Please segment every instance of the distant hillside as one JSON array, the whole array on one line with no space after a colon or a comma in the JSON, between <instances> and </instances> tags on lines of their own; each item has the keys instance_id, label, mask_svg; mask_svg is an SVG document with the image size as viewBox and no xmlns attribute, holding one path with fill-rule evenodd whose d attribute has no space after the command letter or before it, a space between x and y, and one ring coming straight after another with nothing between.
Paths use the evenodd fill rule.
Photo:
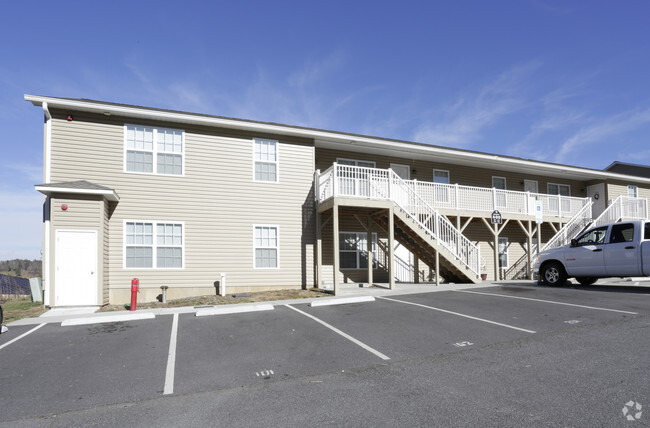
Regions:
<instances>
[{"instance_id":1,"label":"distant hillside","mask_svg":"<svg viewBox=\"0 0 650 428\"><path fill-rule=\"evenodd\" d=\"M13 259L15 260L0 261L0 274L4 274L14 276L26 278L38 277L42 277L42 264L41 260Z\"/></svg>"}]
</instances>

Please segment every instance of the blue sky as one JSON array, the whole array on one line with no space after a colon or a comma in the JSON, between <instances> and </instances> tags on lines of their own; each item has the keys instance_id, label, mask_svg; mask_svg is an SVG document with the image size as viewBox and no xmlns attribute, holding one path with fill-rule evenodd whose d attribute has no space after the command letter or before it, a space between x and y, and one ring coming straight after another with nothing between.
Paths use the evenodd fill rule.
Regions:
<instances>
[{"instance_id":1,"label":"blue sky","mask_svg":"<svg viewBox=\"0 0 650 428\"><path fill-rule=\"evenodd\" d=\"M64 2L28 1L0 2L0 259L41 257L41 198L33 186L42 182L42 111L23 100L23 94L84 98L298 125L400 139L600 169L615 160L650 165L650 1L632 0L623 2L526 0L498 1L239 1L233 2L125 1L95 2L71 0Z\"/></svg>"}]
</instances>

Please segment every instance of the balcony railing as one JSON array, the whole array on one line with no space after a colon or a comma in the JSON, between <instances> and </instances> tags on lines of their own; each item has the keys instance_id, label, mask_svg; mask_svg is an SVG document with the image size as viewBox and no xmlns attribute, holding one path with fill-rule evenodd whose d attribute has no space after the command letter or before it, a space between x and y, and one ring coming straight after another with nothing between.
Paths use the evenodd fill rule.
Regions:
<instances>
[{"instance_id":1,"label":"balcony railing","mask_svg":"<svg viewBox=\"0 0 650 428\"><path fill-rule=\"evenodd\" d=\"M543 215L548 216L571 218L581 211L589 203L590 199L565 196L513 191L478 187L445 184L404 179L404 183L429 205L435 209L446 209L487 214L497 210L503 214L519 214L535 216L536 201L541 201ZM334 165L315 177L317 201L321 202L333 196L346 196L376 199L386 199L383 188L388 182L388 170L334 164Z\"/></svg>"},{"instance_id":2,"label":"balcony railing","mask_svg":"<svg viewBox=\"0 0 650 428\"><path fill-rule=\"evenodd\" d=\"M317 201L322 202L332 197L340 196L357 197L379 200L388 200L393 202L401 208L421 227L441 245L451 253L464 265L478 276L480 269L480 248L465 237L443 216L434 209L415 190L411 182L402 179L390 169L379 169L335 164L322 173L316 170L315 179L316 188L315 193Z\"/></svg>"}]
</instances>

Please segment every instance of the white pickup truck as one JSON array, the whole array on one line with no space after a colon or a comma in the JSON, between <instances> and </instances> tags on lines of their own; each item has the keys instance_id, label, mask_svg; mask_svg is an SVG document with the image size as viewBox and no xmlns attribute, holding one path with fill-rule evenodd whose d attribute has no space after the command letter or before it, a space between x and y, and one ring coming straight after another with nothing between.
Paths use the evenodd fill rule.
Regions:
<instances>
[{"instance_id":1,"label":"white pickup truck","mask_svg":"<svg viewBox=\"0 0 650 428\"><path fill-rule=\"evenodd\" d=\"M591 285L599 278L619 277L650 276L650 221L635 220L610 224L589 229L578 236L567 245L541 252L538 257L533 267L534 275L546 285L561 285L570 277L574 277L581 285Z\"/></svg>"}]
</instances>

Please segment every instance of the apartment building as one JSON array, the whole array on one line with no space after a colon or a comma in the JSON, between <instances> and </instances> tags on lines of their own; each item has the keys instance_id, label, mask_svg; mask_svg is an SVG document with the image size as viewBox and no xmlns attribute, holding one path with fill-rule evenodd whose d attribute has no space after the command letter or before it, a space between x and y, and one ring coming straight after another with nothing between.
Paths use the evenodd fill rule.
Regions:
<instances>
[{"instance_id":1,"label":"apartment building","mask_svg":"<svg viewBox=\"0 0 650 428\"><path fill-rule=\"evenodd\" d=\"M417 143L317 129L89 100L26 95L25 99L44 111L44 181L35 188L44 195L43 239L45 304L49 306L92 305L128 302L132 278L139 278L142 300L154 301L166 285L168 299L215 293L226 281L228 293L317 286L337 292L342 283L384 284L398 289L400 283L471 282L529 277L532 258L539 248L562 244L594 221L647 218L650 178Z\"/></svg>"}]
</instances>

